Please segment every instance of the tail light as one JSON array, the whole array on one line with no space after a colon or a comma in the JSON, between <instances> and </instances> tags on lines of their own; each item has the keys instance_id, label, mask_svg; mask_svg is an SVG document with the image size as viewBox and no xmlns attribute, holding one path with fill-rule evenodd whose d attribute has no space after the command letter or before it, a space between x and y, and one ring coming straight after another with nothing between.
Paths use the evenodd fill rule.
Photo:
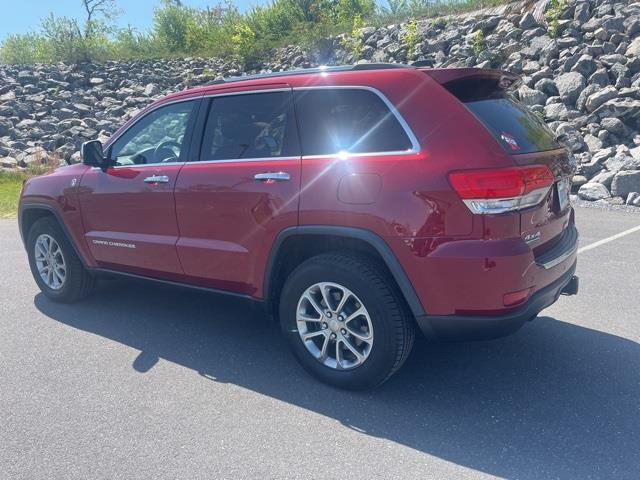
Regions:
<instances>
[{"instance_id":1,"label":"tail light","mask_svg":"<svg viewBox=\"0 0 640 480\"><path fill-rule=\"evenodd\" d=\"M498 169L468 170L449 173L449 181L463 201L472 212L478 214L495 214L518 210L536 205L545 198L554 182L554 176L547 166L543 165L516 167Z\"/></svg>"}]
</instances>

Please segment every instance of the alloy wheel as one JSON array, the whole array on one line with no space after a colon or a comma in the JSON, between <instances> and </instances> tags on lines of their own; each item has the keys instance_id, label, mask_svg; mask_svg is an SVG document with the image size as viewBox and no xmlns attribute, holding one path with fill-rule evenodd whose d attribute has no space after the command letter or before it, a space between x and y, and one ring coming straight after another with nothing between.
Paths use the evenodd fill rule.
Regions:
<instances>
[{"instance_id":1,"label":"alloy wheel","mask_svg":"<svg viewBox=\"0 0 640 480\"><path fill-rule=\"evenodd\" d=\"M51 236L47 234L42 234L37 237L34 248L35 259L36 267L41 278L46 286L54 290L58 290L62 288L66 279L67 272L65 260L60 246L56 240Z\"/></svg>"},{"instance_id":2,"label":"alloy wheel","mask_svg":"<svg viewBox=\"0 0 640 480\"><path fill-rule=\"evenodd\" d=\"M298 300L296 315L297 329L303 343L311 355L324 365L335 370L346 370L356 368L366 361L372 349L374 338L371 317L361 300L349 289L337 283L321 282L308 287Z\"/></svg>"}]
</instances>

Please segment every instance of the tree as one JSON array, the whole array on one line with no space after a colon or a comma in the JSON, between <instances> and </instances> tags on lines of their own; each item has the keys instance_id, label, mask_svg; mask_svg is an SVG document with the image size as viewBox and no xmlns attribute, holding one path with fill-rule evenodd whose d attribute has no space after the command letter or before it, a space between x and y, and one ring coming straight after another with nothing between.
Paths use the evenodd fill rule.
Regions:
<instances>
[{"instance_id":1,"label":"tree","mask_svg":"<svg viewBox=\"0 0 640 480\"><path fill-rule=\"evenodd\" d=\"M86 12L86 24L90 23L94 19L94 15L101 14L108 18L112 18L114 16L117 9L116 0L82 0L82 4Z\"/></svg>"},{"instance_id":2,"label":"tree","mask_svg":"<svg viewBox=\"0 0 640 480\"><path fill-rule=\"evenodd\" d=\"M395 16L406 14L408 10L407 0L387 0L387 6L382 6L381 9L383 14Z\"/></svg>"},{"instance_id":3,"label":"tree","mask_svg":"<svg viewBox=\"0 0 640 480\"><path fill-rule=\"evenodd\" d=\"M93 35L96 27L99 22L96 19L98 15L101 15L104 19L109 20L113 19L118 14L116 0L82 0L82 5L86 13L86 19L84 27L84 36L86 40Z\"/></svg>"}]
</instances>

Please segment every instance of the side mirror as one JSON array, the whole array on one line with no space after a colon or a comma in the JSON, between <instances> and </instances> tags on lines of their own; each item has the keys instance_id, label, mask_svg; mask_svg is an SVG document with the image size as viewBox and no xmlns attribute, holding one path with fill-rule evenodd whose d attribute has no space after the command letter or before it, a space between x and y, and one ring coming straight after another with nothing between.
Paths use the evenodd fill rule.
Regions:
<instances>
[{"instance_id":1,"label":"side mirror","mask_svg":"<svg viewBox=\"0 0 640 480\"><path fill-rule=\"evenodd\" d=\"M82 144L81 151L81 155L83 164L104 169L111 165L109 159L105 158L101 142L97 140L92 140Z\"/></svg>"}]
</instances>

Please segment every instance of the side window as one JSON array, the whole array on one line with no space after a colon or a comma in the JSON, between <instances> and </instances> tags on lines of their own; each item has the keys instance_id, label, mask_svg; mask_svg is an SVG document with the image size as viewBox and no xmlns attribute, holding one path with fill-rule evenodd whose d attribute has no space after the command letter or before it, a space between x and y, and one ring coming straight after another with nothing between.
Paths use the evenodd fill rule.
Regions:
<instances>
[{"instance_id":1,"label":"side window","mask_svg":"<svg viewBox=\"0 0 640 480\"><path fill-rule=\"evenodd\" d=\"M179 162L183 150L185 135L195 102L190 100L171 104L154 110L142 118L127 130L112 146L110 154L112 159L116 160L116 165L133 165Z\"/></svg>"},{"instance_id":2,"label":"side window","mask_svg":"<svg viewBox=\"0 0 640 480\"><path fill-rule=\"evenodd\" d=\"M405 151L412 148L412 144L401 124L382 99L371 90L355 89L303 89L295 92L296 111L298 116L303 155L329 155L341 152L361 153Z\"/></svg>"},{"instance_id":3,"label":"side window","mask_svg":"<svg viewBox=\"0 0 640 480\"><path fill-rule=\"evenodd\" d=\"M204 134L201 156L201 160L222 160L279 157L300 155L290 92L272 92L213 97Z\"/></svg>"}]
</instances>

